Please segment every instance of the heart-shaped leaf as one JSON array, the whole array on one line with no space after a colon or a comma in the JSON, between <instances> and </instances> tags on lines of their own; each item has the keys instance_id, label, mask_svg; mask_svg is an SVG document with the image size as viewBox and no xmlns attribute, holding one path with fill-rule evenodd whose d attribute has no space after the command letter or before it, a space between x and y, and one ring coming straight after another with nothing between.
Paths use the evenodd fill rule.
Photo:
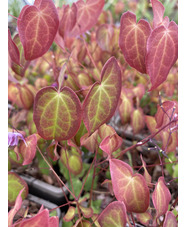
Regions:
<instances>
[{"instance_id":1,"label":"heart-shaped leaf","mask_svg":"<svg viewBox=\"0 0 186 227\"><path fill-rule=\"evenodd\" d=\"M73 3L71 7L68 5L63 5L63 8L61 9L63 13L62 14L62 15L59 26L59 33L61 37L65 39L66 35L67 37L68 35L71 31L75 25L76 24L77 14L77 7L75 3Z\"/></svg>"},{"instance_id":2,"label":"heart-shaped leaf","mask_svg":"<svg viewBox=\"0 0 186 227\"><path fill-rule=\"evenodd\" d=\"M23 141L22 141L19 148L19 152L20 152L22 156L24 161L23 161L22 165L27 165L31 163L35 156L36 152L37 138L35 134L28 136L25 140L27 144L27 147Z\"/></svg>"},{"instance_id":3,"label":"heart-shaped leaf","mask_svg":"<svg viewBox=\"0 0 186 227\"><path fill-rule=\"evenodd\" d=\"M166 28L169 24L169 18L167 17L163 18L165 9L162 3L158 0L151 0L153 12L153 27L154 29L159 26L162 25L164 25Z\"/></svg>"},{"instance_id":4,"label":"heart-shaped leaf","mask_svg":"<svg viewBox=\"0 0 186 227\"><path fill-rule=\"evenodd\" d=\"M178 225L178 223L177 223L175 215L170 211L169 210L166 214L165 219L163 225L163 227L177 227Z\"/></svg>"},{"instance_id":5,"label":"heart-shaped leaf","mask_svg":"<svg viewBox=\"0 0 186 227\"><path fill-rule=\"evenodd\" d=\"M61 92L57 92L57 90L53 87L45 87L38 92L35 99L34 106L34 113L33 118L39 135L43 138L47 140L55 139L55 140L59 141L63 140L67 140L71 138L75 135L79 128L81 123L81 104L76 94L70 88L66 87L62 88Z\"/></svg>"},{"instance_id":6,"label":"heart-shaped leaf","mask_svg":"<svg viewBox=\"0 0 186 227\"><path fill-rule=\"evenodd\" d=\"M25 57L26 60L32 60L37 58L41 56L47 52L51 45L54 39L58 29L59 21L57 10L52 0L40 0L35 2L33 6L25 6L22 10L19 16L18 21L18 28L20 39L23 45Z\"/></svg>"},{"instance_id":7,"label":"heart-shaped leaf","mask_svg":"<svg viewBox=\"0 0 186 227\"><path fill-rule=\"evenodd\" d=\"M12 40L10 31L8 29L8 49L11 60L18 65L20 65L20 55L18 47L16 45L13 40Z\"/></svg>"},{"instance_id":8,"label":"heart-shaped leaf","mask_svg":"<svg viewBox=\"0 0 186 227\"><path fill-rule=\"evenodd\" d=\"M167 29L164 25L160 26L153 30L148 39L147 43L147 47L146 64L147 74L149 74L151 81L152 86L150 90L150 91L156 88L165 81L171 68L174 64L176 61L178 57L178 27L176 23L172 21L168 25Z\"/></svg>"},{"instance_id":9,"label":"heart-shaped leaf","mask_svg":"<svg viewBox=\"0 0 186 227\"><path fill-rule=\"evenodd\" d=\"M83 0L79 0L76 2L77 10L77 20L75 25L69 35L74 37L79 35L85 32L95 25L100 14L101 14L104 4L104 0L86 0L86 2Z\"/></svg>"},{"instance_id":10,"label":"heart-shaped leaf","mask_svg":"<svg viewBox=\"0 0 186 227\"><path fill-rule=\"evenodd\" d=\"M109 161L110 165L110 169L111 177L114 193L118 201L124 202L127 210L129 212L142 213L146 211L149 205L149 201L150 195L148 187L145 180L143 176L139 174L133 174L132 168L126 163L120 160L114 159L110 159Z\"/></svg>"},{"instance_id":11,"label":"heart-shaped leaf","mask_svg":"<svg viewBox=\"0 0 186 227\"><path fill-rule=\"evenodd\" d=\"M22 194L21 195L21 196L23 200L27 197L28 193L28 187L26 182L20 177L15 173L11 172L9 172L8 175L8 200L9 206L13 206L15 203L16 199L19 194L20 190L23 190L21 189L25 188Z\"/></svg>"},{"instance_id":12,"label":"heart-shaped leaf","mask_svg":"<svg viewBox=\"0 0 186 227\"><path fill-rule=\"evenodd\" d=\"M126 225L126 216L127 218L126 208L124 203L119 201L116 201L111 203L102 211L103 212L99 215L98 220L98 221L101 226L102 227L125 227Z\"/></svg>"},{"instance_id":13,"label":"heart-shaped leaf","mask_svg":"<svg viewBox=\"0 0 186 227\"><path fill-rule=\"evenodd\" d=\"M140 72L142 73L146 73L146 67L145 63L146 49L147 40L151 32L151 28L148 22L142 19L136 24L136 15L133 13L128 11L122 15L120 22L121 23L120 27L119 44L120 47L122 51L126 61L130 66L136 69Z\"/></svg>"},{"instance_id":14,"label":"heart-shaped leaf","mask_svg":"<svg viewBox=\"0 0 186 227\"><path fill-rule=\"evenodd\" d=\"M86 97L83 104L83 120L86 127L89 133L90 134L91 134L103 124L109 120L113 115L115 111L118 104L119 99L121 90L121 73L120 68L115 58L116 57L111 57L105 64L102 70L101 75L101 83L97 82L95 82Z\"/></svg>"},{"instance_id":15,"label":"heart-shaped leaf","mask_svg":"<svg viewBox=\"0 0 186 227\"><path fill-rule=\"evenodd\" d=\"M152 198L154 206L156 209L156 216L157 218L162 215L166 213L167 212L169 203L171 199L171 195L169 190L165 184L164 182L164 178L163 177L159 177L158 182L156 184L155 189L152 195Z\"/></svg>"}]
</instances>

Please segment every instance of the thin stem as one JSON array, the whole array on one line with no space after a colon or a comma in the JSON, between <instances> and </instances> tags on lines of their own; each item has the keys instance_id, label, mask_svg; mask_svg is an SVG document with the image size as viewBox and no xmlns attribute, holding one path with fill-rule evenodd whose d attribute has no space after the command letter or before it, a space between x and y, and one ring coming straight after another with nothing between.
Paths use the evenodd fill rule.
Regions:
<instances>
[{"instance_id":1,"label":"thin stem","mask_svg":"<svg viewBox=\"0 0 186 227\"><path fill-rule=\"evenodd\" d=\"M120 152L120 156L119 154L116 158L119 158L120 157L128 151L137 147L137 146L141 146L147 143L158 134L164 129L170 125L171 124L177 121L178 120L173 120L171 121L164 126L156 132L154 134L150 135L144 139L131 146Z\"/></svg>"},{"instance_id":2,"label":"thin stem","mask_svg":"<svg viewBox=\"0 0 186 227\"><path fill-rule=\"evenodd\" d=\"M85 47L87 51L87 53L91 61L96 69L98 70L97 66L96 65L94 60L91 55L86 42L83 36L81 36L83 40Z\"/></svg>"},{"instance_id":3,"label":"thin stem","mask_svg":"<svg viewBox=\"0 0 186 227\"><path fill-rule=\"evenodd\" d=\"M95 164L94 165L93 178L91 186L90 194L89 205L91 208L91 203L92 197L93 187L95 178L96 170L96 161L98 149L96 149L94 161Z\"/></svg>"},{"instance_id":4,"label":"thin stem","mask_svg":"<svg viewBox=\"0 0 186 227\"><path fill-rule=\"evenodd\" d=\"M84 181L80 192L77 199L78 201L80 197L82 192L87 179L93 164L96 156L95 156L93 160L87 173L86 177Z\"/></svg>"},{"instance_id":5,"label":"thin stem","mask_svg":"<svg viewBox=\"0 0 186 227\"><path fill-rule=\"evenodd\" d=\"M53 173L55 176L59 181L67 190L73 197L75 200L76 197L75 196L69 189L65 184L59 177L52 167L49 163L45 157L42 153L39 147L37 146L36 146L39 152L47 164L50 168L50 169Z\"/></svg>"},{"instance_id":6,"label":"thin stem","mask_svg":"<svg viewBox=\"0 0 186 227\"><path fill-rule=\"evenodd\" d=\"M8 14L8 15L16 19L17 21L18 19L18 18L14 16L9 13Z\"/></svg>"}]
</instances>

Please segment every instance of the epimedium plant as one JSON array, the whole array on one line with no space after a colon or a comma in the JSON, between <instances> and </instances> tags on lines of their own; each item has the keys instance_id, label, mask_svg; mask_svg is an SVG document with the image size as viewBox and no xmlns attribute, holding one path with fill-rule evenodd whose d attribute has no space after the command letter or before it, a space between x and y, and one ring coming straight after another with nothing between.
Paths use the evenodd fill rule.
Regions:
<instances>
[{"instance_id":1,"label":"epimedium plant","mask_svg":"<svg viewBox=\"0 0 186 227\"><path fill-rule=\"evenodd\" d=\"M164 5L158 0L151 0L153 19L150 23L144 19L140 19L137 23L135 13L130 11L124 12L124 5L119 28L114 24L112 16L108 11L103 11L105 0L79 0L75 3L56 8L52 0L35 0L34 4L24 6L17 20L18 33L12 37L8 30L9 64L9 100L12 104L9 113L10 120L9 137L9 206L13 208L9 212L9 226L59 226L58 217L49 217L49 211L41 207L37 214L27 218L25 213L23 218L14 221L14 216L21 207L22 199L26 198L29 190L27 184L17 173L10 171L12 161L27 168L39 154L61 186L65 187L70 195L70 199L66 197L67 203L60 206L68 206L68 210L63 218L64 226L118 226L135 225L138 221L146 226L177 226L177 216L175 216L177 200L172 198L169 186L176 179L175 172L173 178L167 182L164 171L167 164L177 163L177 134L178 124L177 81L176 75L178 51L178 27L176 23L164 15ZM161 175L153 182L142 151L140 157L140 163L137 167L123 156L130 155L134 149L140 148L151 143L148 155L155 150L159 158L159 162L153 165L161 167ZM151 134L123 150L123 136L117 125L111 126L116 116L119 116L124 131L130 124L134 135L143 131L146 126ZM93 190L99 183L98 178L101 173L105 175L102 185L107 185L113 200L101 211L100 207L95 208L96 204L93 198ZM68 185L58 176L53 167L55 162L59 163L61 173L65 175ZM90 154L91 160L90 164L84 164L83 154Z\"/></svg>"}]
</instances>

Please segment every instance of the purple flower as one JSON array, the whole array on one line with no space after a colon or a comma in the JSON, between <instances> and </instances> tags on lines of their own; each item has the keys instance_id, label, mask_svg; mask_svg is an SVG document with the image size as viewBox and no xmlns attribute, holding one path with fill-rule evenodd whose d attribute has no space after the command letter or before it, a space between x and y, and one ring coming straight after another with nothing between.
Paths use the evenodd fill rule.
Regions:
<instances>
[{"instance_id":1,"label":"purple flower","mask_svg":"<svg viewBox=\"0 0 186 227\"><path fill-rule=\"evenodd\" d=\"M19 139L23 140L26 146L27 146L27 144L22 134L21 133L13 132L8 132L8 147L11 146L17 146L18 144Z\"/></svg>"}]
</instances>

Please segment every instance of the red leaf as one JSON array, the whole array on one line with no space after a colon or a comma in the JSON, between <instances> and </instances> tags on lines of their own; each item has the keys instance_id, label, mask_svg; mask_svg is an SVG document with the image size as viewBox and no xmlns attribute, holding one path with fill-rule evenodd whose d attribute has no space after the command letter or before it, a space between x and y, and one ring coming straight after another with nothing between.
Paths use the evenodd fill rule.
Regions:
<instances>
[{"instance_id":1,"label":"red leaf","mask_svg":"<svg viewBox=\"0 0 186 227\"><path fill-rule=\"evenodd\" d=\"M151 0L153 12L153 27L154 29L159 26L163 24L162 23L166 26L164 27L168 27L169 23L169 19L170 18L166 17L163 19L165 9L162 3L158 0Z\"/></svg>"},{"instance_id":2,"label":"red leaf","mask_svg":"<svg viewBox=\"0 0 186 227\"><path fill-rule=\"evenodd\" d=\"M155 207L157 212L156 215L157 218L162 215L166 213L167 212L169 203L171 199L171 195L170 192L166 186L164 182L164 178L163 177L159 177L158 182L156 184L154 192L152 194L152 198L154 206Z\"/></svg>"},{"instance_id":3,"label":"red leaf","mask_svg":"<svg viewBox=\"0 0 186 227\"><path fill-rule=\"evenodd\" d=\"M153 30L147 42L146 68L151 80L152 86L150 90L150 91L156 88L165 81L168 75L169 71L176 61L178 56L178 27L175 22L171 21L167 29L165 26L160 26Z\"/></svg>"},{"instance_id":4,"label":"red leaf","mask_svg":"<svg viewBox=\"0 0 186 227\"><path fill-rule=\"evenodd\" d=\"M49 227L49 211L46 209L44 209L44 210L40 212L33 217L25 220L21 222L20 227L37 227L42 226Z\"/></svg>"},{"instance_id":5,"label":"red leaf","mask_svg":"<svg viewBox=\"0 0 186 227\"><path fill-rule=\"evenodd\" d=\"M170 211L169 210L166 214L165 219L163 225L163 227L177 227L178 225L178 223L177 223L175 215Z\"/></svg>"},{"instance_id":6,"label":"red leaf","mask_svg":"<svg viewBox=\"0 0 186 227\"><path fill-rule=\"evenodd\" d=\"M76 24L72 30L69 35L74 37L79 35L85 32L95 25L100 14L101 14L104 4L104 0L86 0L86 2L83 0L79 0L76 2L77 10L77 19Z\"/></svg>"},{"instance_id":7,"label":"red leaf","mask_svg":"<svg viewBox=\"0 0 186 227\"><path fill-rule=\"evenodd\" d=\"M63 87L62 91L58 93L54 87L45 87L38 92L35 99L34 106L34 112L33 119L36 125L37 130L39 135L43 138L47 140L54 139L58 141L71 139L75 135L79 128L81 123L81 104L78 97L71 89L67 87Z\"/></svg>"},{"instance_id":8,"label":"red leaf","mask_svg":"<svg viewBox=\"0 0 186 227\"><path fill-rule=\"evenodd\" d=\"M75 3L73 3L71 8L69 5L63 5L63 8L61 9L63 13L62 12L62 17L60 21L59 28L59 34L63 37L61 38L65 38L71 31L75 25L76 24L77 14L77 7Z\"/></svg>"},{"instance_id":9,"label":"red leaf","mask_svg":"<svg viewBox=\"0 0 186 227\"><path fill-rule=\"evenodd\" d=\"M16 45L13 40L12 40L10 31L8 29L8 49L11 60L18 65L20 65L20 55L18 47Z\"/></svg>"},{"instance_id":10,"label":"red leaf","mask_svg":"<svg viewBox=\"0 0 186 227\"><path fill-rule=\"evenodd\" d=\"M109 161L110 165L110 169L111 177L114 193L118 201L121 201L125 203L127 211L129 212L142 213L146 211L149 205L149 200L150 194L145 180L143 176L139 174L133 174L132 168L126 163L120 160L114 159L110 159Z\"/></svg>"},{"instance_id":11,"label":"red leaf","mask_svg":"<svg viewBox=\"0 0 186 227\"><path fill-rule=\"evenodd\" d=\"M51 45L56 35L59 23L59 20L56 8L52 0L42 0L38 1L35 1L34 5L32 6L27 6L23 8L19 16L18 21L18 29L20 37L20 39L23 45L25 57L26 60L32 60L37 58L41 56L47 52Z\"/></svg>"},{"instance_id":12,"label":"red leaf","mask_svg":"<svg viewBox=\"0 0 186 227\"><path fill-rule=\"evenodd\" d=\"M125 227L127 222L127 217L126 208L124 203L119 201L117 201L110 203L102 212L99 216L98 219L98 221L101 227L106 227L110 226L115 227Z\"/></svg>"},{"instance_id":13,"label":"red leaf","mask_svg":"<svg viewBox=\"0 0 186 227\"><path fill-rule=\"evenodd\" d=\"M31 163L35 156L36 152L37 138L35 134L28 136L25 140L27 144L27 147L23 141L22 141L19 148L19 152L20 152L24 160L22 164L23 165L27 165Z\"/></svg>"},{"instance_id":14,"label":"red leaf","mask_svg":"<svg viewBox=\"0 0 186 227\"><path fill-rule=\"evenodd\" d=\"M109 120L113 115L117 107L120 95L121 89L121 71L119 66L115 58L116 57L111 57L105 64L102 70L101 75L101 83L97 82L93 85L85 99L83 105L83 120L86 127L89 133L90 134L91 134L103 124Z\"/></svg>"},{"instance_id":15,"label":"red leaf","mask_svg":"<svg viewBox=\"0 0 186 227\"><path fill-rule=\"evenodd\" d=\"M140 72L142 73L146 73L146 67L145 63L146 49L147 40L151 32L151 28L148 22L142 19L136 24L136 16L135 14L128 11L122 15L120 22L121 23L120 30L119 41L119 45L122 51L126 61L130 66L136 69Z\"/></svg>"}]
</instances>

